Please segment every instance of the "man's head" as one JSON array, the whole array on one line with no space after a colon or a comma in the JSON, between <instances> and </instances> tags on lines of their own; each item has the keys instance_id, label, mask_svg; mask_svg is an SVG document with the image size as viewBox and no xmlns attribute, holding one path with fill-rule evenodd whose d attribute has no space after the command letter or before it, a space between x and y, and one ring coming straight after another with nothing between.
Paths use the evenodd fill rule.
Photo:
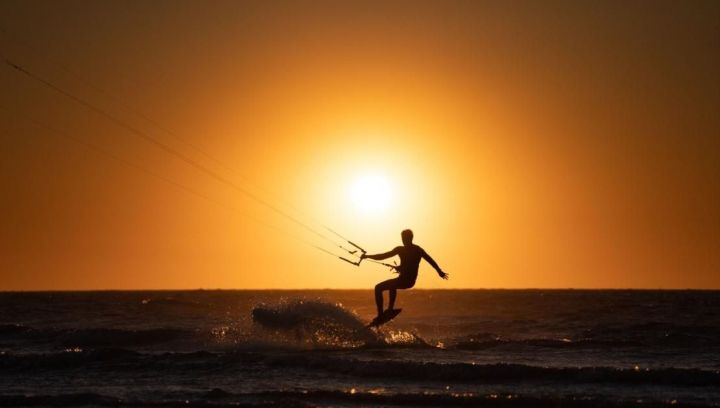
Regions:
<instances>
[{"instance_id":1,"label":"man's head","mask_svg":"<svg viewBox=\"0 0 720 408\"><path fill-rule=\"evenodd\" d=\"M412 244L413 237L413 233L411 229L406 229L401 232L401 236L403 244L407 246Z\"/></svg>"}]
</instances>

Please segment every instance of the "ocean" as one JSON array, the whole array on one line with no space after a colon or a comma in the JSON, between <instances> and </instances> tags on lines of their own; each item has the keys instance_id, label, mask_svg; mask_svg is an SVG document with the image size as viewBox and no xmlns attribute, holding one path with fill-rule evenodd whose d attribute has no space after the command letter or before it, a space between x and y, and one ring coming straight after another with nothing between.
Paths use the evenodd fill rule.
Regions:
<instances>
[{"instance_id":1,"label":"ocean","mask_svg":"<svg viewBox=\"0 0 720 408\"><path fill-rule=\"evenodd\" d=\"M384 406L591 407L720 406L720 291L584 290L421 290L399 291L397 306L404 309L397 318L377 331L364 327L376 313L371 290L233 291L123 291L0 293L0 406L200 406L365 407Z\"/></svg>"}]
</instances>

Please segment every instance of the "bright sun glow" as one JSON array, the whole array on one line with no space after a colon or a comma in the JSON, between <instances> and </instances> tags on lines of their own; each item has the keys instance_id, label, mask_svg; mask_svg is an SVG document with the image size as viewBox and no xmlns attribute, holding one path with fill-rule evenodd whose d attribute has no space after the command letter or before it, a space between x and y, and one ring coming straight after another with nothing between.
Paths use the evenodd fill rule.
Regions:
<instances>
[{"instance_id":1,"label":"bright sun glow","mask_svg":"<svg viewBox=\"0 0 720 408\"><path fill-rule=\"evenodd\" d=\"M370 174L365 174L357 178L351 186L350 193L350 198L358 211L367 214L376 214L381 213L389 208L392 204L393 195L391 186L387 178L380 174L374 173Z\"/></svg>"}]
</instances>

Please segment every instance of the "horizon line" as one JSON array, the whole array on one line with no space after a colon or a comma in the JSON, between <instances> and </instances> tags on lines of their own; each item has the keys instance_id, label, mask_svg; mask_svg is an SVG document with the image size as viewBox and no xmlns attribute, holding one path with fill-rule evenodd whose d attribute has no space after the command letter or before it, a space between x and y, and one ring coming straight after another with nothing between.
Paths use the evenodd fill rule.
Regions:
<instances>
[{"instance_id":1,"label":"horizon line","mask_svg":"<svg viewBox=\"0 0 720 408\"><path fill-rule=\"evenodd\" d=\"M362 287L364 288L168 288L162 289L158 288L112 289L108 288L98 289L0 289L0 294L9 293L31 293L72 292L177 292L216 291L284 291L288 292L293 291L372 291L373 288ZM720 288L684 288L680 287L672 288L641 288L637 287L617 288L564 287L527 287L523 288L489 287L484 288L479 287L477 288L411 288L417 291L489 291L495 290L512 291L527 291L531 290L538 291L544 290L553 291L667 291L720 291Z\"/></svg>"}]
</instances>

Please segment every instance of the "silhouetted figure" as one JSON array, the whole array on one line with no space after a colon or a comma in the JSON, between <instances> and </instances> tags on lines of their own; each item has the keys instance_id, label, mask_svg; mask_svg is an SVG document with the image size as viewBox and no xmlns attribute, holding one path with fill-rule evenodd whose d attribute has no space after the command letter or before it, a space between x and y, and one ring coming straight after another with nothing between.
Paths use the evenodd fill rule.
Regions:
<instances>
[{"instance_id":1,"label":"silhouetted figure","mask_svg":"<svg viewBox=\"0 0 720 408\"><path fill-rule=\"evenodd\" d=\"M381 260L389 258L396 255L400 257L401 263L395 268L399 274L399 277L384 281L376 285L375 290L375 297L378 313L378 319L383 313L383 291L389 291L389 301L388 310L394 309L394 305L398 289L408 289L414 286L417 278L419 265L421 259L425 259L437 272L440 277L444 279L448 279L449 275L441 270L435 261L419 246L412 243L413 237L413 232L407 228L401 234L403 246L399 246L388 252L379 254L371 255L363 254L361 258L367 258L377 260Z\"/></svg>"}]
</instances>

